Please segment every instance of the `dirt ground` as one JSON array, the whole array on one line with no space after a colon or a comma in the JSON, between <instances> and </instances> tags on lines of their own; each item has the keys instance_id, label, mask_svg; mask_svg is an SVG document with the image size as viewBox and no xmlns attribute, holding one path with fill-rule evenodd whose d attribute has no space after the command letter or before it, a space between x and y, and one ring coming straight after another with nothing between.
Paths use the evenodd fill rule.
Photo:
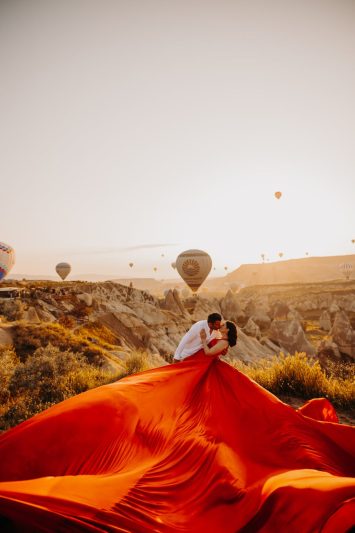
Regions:
<instances>
[{"instance_id":1,"label":"dirt ground","mask_svg":"<svg viewBox=\"0 0 355 533\"><path fill-rule=\"evenodd\" d=\"M351 410L346 410L336 407L335 409L341 424L345 424L355 426L355 412ZM307 402L307 400L301 398L289 396L281 396L280 394L279 398L285 403L296 409L297 409Z\"/></svg>"}]
</instances>

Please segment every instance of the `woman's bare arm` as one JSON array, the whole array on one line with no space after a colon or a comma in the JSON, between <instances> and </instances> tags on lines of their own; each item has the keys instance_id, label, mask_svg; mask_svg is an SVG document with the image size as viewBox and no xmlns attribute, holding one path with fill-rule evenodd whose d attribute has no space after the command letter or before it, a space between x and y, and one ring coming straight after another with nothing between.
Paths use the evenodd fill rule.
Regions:
<instances>
[{"instance_id":1,"label":"woman's bare arm","mask_svg":"<svg viewBox=\"0 0 355 533\"><path fill-rule=\"evenodd\" d=\"M207 342L206 337L206 333L204 329L202 329L200 333L201 340L203 347L205 355L212 356L220 353L228 347L229 345L227 340L220 340L211 348L209 348Z\"/></svg>"}]
</instances>

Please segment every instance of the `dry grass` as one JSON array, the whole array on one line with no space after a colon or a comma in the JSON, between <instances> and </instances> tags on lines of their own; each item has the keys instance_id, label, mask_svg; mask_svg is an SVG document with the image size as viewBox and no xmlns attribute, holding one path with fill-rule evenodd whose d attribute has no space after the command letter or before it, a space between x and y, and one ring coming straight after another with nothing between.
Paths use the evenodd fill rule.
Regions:
<instances>
[{"instance_id":1,"label":"dry grass","mask_svg":"<svg viewBox=\"0 0 355 533\"><path fill-rule=\"evenodd\" d=\"M147 370L149 366L147 354L143 352L132 353L125 362L125 370L113 375L112 373L89 363L84 355L80 353L74 353L68 350L62 351L57 347L49 345L45 348L40 347L23 362L12 348L0 348L0 399L1 403L0 412L0 430L5 430L22 422L49 407L70 397L93 388L116 381L131 374Z\"/></svg>"},{"instance_id":2,"label":"dry grass","mask_svg":"<svg viewBox=\"0 0 355 533\"><path fill-rule=\"evenodd\" d=\"M304 328L306 337L311 344L316 347L317 347L320 341L324 340L329 339L329 335L327 333L320 329L319 323L318 321L310 320L305 320L304 323Z\"/></svg>"},{"instance_id":3,"label":"dry grass","mask_svg":"<svg viewBox=\"0 0 355 533\"><path fill-rule=\"evenodd\" d=\"M281 394L287 394L305 399L317 397L326 397L336 406L344 408L352 408L355 403L355 372L354 365L336 364L331 371L326 373L321 367L318 361L310 361L304 353L297 353L293 355L275 357L272 362L260 362L258 367L251 367L239 362L227 361L233 366L247 375L268 390L276 395Z\"/></svg>"},{"instance_id":4,"label":"dry grass","mask_svg":"<svg viewBox=\"0 0 355 533\"><path fill-rule=\"evenodd\" d=\"M78 329L78 333L80 333L81 337L88 339L86 340L94 339L99 342L102 347L106 347L107 349L111 349L121 345L118 338L109 328L104 325L97 322L93 322L87 324L83 326Z\"/></svg>"},{"instance_id":5,"label":"dry grass","mask_svg":"<svg viewBox=\"0 0 355 533\"><path fill-rule=\"evenodd\" d=\"M0 354L1 363L0 368L1 399L0 418L0 429L6 429L19 423L50 406L74 395L107 382L109 377L99 368L90 364L83 354L75 353L68 350L62 351L57 347L49 345L45 348L40 347L22 362L13 349L1 349Z\"/></svg>"},{"instance_id":6,"label":"dry grass","mask_svg":"<svg viewBox=\"0 0 355 533\"><path fill-rule=\"evenodd\" d=\"M125 364L127 371L126 375L129 375L141 372L152 368L148 360L148 354L144 352L134 352L126 359Z\"/></svg>"},{"instance_id":7,"label":"dry grass","mask_svg":"<svg viewBox=\"0 0 355 533\"><path fill-rule=\"evenodd\" d=\"M43 348L50 344L55 347L63 351L69 350L75 353L81 353L92 363L99 365L104 361L106 352L100 344L88 339L88 335L83 335L79 332L77 333L71 331L61 324L44 322L37 324L31 324L24 322L18 324L12 328L13 339L15 350L21 360L25 360L29 356L33 354L38 348Z\"/></svg>"},{"instance_id":8,"label":"dry grass","mask_svg":"<svg viewBox=\"0 0 355 533\"><path fill-rule=\"evenodd\" d=\"M115 374L96 364L87 354L92 348L85 336L88 330L76 335L57 324L42 324L38 326L18 326L14 348L0 347L0 430L8 429L51 406L74 395L104 384L111 383L124 377L151 368L148 353L135 351L125 360L125 369ZM288 395L305 400L314 397L327 397L337 408L350 409L354 404L355 390L354 365L334 364L325 371L320 366L318 362L309 360L305 354L298 353L293 356L279 356L271 362L258 362L258 366L251 367L234 360L227 362L275 394L281 396ZM95 333L98 338L106 334L105 330L93 328L91 336Z\"/></svg>"}]
</instances>

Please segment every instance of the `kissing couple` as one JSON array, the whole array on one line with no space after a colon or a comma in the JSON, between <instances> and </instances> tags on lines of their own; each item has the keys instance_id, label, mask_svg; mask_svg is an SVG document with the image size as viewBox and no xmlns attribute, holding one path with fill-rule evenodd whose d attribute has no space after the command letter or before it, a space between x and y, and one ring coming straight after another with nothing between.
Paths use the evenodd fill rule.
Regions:
<instances>
[{"instance_id":1,"label":"kissing couple","mask_svg":"<svg viewBox=\"0 0 355 533\"><path fill-rule=\"evenodd\" d=\"M213 313L208 316L207 320L203 320L196 322L182 338L175 352L173 362L177 363L194 356L201 356L201 355L217 357L221 355L226 355L229 347L235 346L237 342L237 329L235 324L230 321L222 321L222 316L218 313Z\"/></svg>"}]
</instances>

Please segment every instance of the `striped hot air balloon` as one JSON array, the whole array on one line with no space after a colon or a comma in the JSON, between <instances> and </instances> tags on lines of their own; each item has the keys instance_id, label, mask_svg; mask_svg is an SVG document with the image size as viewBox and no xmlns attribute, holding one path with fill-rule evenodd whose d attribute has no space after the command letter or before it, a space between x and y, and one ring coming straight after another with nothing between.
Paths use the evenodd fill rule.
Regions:
<instances>
[{"instance_id":1,"label":"striped hot air balloon","mask_svg":"<svg viewBox=\"0 0 355 533\"><path fill-rule=\"evenodd\" d=\"M350 280L349 279L353 270L353 264L349 263L343 263L339 265L339 269L344 276L346 280Z\"/></svg>"},{"instance_id":2,"label":"striped hot air balloon","mask_svg":"<svg viewBox=\"0 0 355 533\"><path fill-rule=\"evenodd\" d=\"M181 277L194 293L197 291L207 277L212 267L212 261L210 256L205 252L200 250L193 249L182 252L176 259L176 267Z\"/></svg>"},{"instance_id":3,"label":"striped hot air balloon","mask_svg":"<svg viewBox=\"0 0 355 533\"><path fill-rule=\"evenodd\" d=\"M0 281L5 278L5 276L9 273L13 266L15 262L15 254L14 250L11 246L4 243L0 241Z\"/></svg>"},{"instance_id":4,"label":"striped hot air balloon","mask_svg":"<svg viewBox=\"0 0 355 533\"><path fill-rule=\"evenodd\" d=\"M64 281L71 271L71 266L70 264L65 262L62 262L56 265L56 271L57 273L63 281Z\"/></svg>"}]
</instances>

